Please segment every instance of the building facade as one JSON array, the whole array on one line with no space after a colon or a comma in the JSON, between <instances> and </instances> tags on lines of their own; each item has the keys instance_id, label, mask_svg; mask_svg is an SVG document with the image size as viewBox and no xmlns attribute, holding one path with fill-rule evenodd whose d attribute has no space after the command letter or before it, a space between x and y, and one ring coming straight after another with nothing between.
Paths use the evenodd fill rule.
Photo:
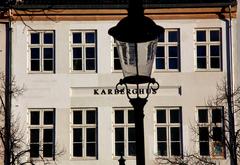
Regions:
<instances>
[{"instance_id":1,"label":"building facade","mask_svg":"<svg viewBox=\"0 0 240 165\"><path fill-rule=\"evenodd\" d=\"M115 86L122 77L121 69L114 39L108 35L109 28L115 26L122 17L126 15L126 3L114 3L88 4L84 3L70 4L53 3L48 4L26 1L17 7L17 11L13 16L12 29L13 44L12 65L12 73L15 77L17 83L25 88L24 94L13 100L12 110L19 119L19 124L25 131L25 138L31 149L30 158L38 160L41 156L62 165L70 164L99 165L117 165L119 157L122 153L128 165L135 165L135 143L133 113L132 108L126 97L126 92L135 93L134 89L122 92L115 90ZM156 23L164 28L165 32L159 36L157 52L152 75L160 83L160 88L157 92L153 90L144 109L145 145L146 164L155 165L157 157L172 157L181 156L187 153L197 153L202 156L212 157L217 164L229 164L229 159L223 146L216 147L221 138L223 122L220 117L225 107L211 107L207 106L208 99L216 95L216 85L227 77L229 55L237 60L237 39L236 2L218 1L213 3L191 2L181 3L176 1L175 3L156 4L146 3L146 15L152 18ZM217 135L214 140L206 137L211 126ZM237 61L234 59L232 76L237 79ZM194 134L192 127L197 127L199 135ZM228 30L231 17L231 36ZM230 45L232 49L232 54L228 51ZM228 41L232 35L232 44ZM144 94L150 91L140 90ZM54 154L63 151L62 155ZM47 10L40 10L43 6Z\"/></svg>"},{"instance_id":2,"label":"building facade","mask_svg":"<svg viewBox=\"0 0 240 165\"><path fill-rule=\"evenodd\" d=\"M7 37L6 32L8 20L4 16L2 13L2 11L4 8L3 2L0 2L0 80L1 84L2 84L5 73L6 56L7 52L6 49ZM4 150L3 147L2 140L0 143L0 154L1 152L0 161L0 165L2 165L4 159L2 154ZM3 97L4 97L3 88L2 90L2 85L1 85L0 89L1 88L0 96ZM3 110L3 107L1 103L0 105L0 109L2 113ZM1 123L0 121L1 127L3 124L3 119L1 115Z\"/></svg>"},{"instance_id":3,"label":"building facade","mask_svg":"<svg viewBox=\"0 0 240 165\"><path fill-rule=\"evenodd\" d=\"M0 34L1 38L0 43L0 73L1 81L3 77L5 72L5 65L6 49L6 26L5 24L1 24L0 22ZM0 141L0 150L2 153L3 149L2 144ZM0 162L1 165L3 164L2 159L3 161L3 157L1 155L0 158L1 159ZM1 97L2 95L4 93L1 93ZM2 111L2 106L0 106L1 108Z\"/></svg>"},{"instance_id":4,"label":"building facade","mask_svg":"<svg viewBox=\"0 0 240 165\"><path fill-rule=\"evenodd\" d=\"M0 44L0 51L1 55L0 56L1 60L0 58L1 63L0 68L1 72L4 72L5 68L5 56L6 52L5 50L6 46L5 41L6 43L5 37L6 35L5 24L0 24L0 34L2 37Z\"/></svg>"}]
</instances>

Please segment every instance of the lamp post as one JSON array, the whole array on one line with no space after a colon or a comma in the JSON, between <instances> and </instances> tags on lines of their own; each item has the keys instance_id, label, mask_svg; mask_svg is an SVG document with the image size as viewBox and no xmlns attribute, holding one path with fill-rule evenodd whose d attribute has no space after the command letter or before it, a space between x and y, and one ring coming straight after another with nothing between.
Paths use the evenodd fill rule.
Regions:
<instances>
[{"instance_id":1,"label":"lamp post","mask_svg":"<svg viewBox=\"0 0 240 165\"><path fill-rule=\"evenodd\" d=\"M121 65L122 67L124 78L120 80L116 87L118 90L122 84L125 86L129 100L134 109L135 125L136 149L136 165L145 165L144 132L144 121L143 123L144 114L143 109L146 103L151 90L157 90L159 87L159 85L154 78L151 78L152 67L154 59L156 53L157 43L157 39L160 33L161 33L165 30L162 27L158 26L149 18L144 16L144 10L142 4L142 0L129 0L128 9L128 16L122 19L116 26L109 29L109 34L114 37L117 47ZM132 86L136 86L134 88L136 92L134 96L128 92ZM144 96L141 88L145 88L146 94Z\"/></svg>"}]
</instances>

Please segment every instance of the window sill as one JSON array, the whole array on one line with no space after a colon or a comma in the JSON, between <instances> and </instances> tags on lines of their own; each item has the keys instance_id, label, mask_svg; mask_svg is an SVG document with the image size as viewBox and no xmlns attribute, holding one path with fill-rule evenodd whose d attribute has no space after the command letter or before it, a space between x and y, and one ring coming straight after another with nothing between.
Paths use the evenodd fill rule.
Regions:
<instances>
[{"instance_id":1,"label":"window sill","mask_svg":"<svg viewBox=\"0 0 240 165\"><path fill-rule=\"evenodd\" d=\"M222 72L222 70L220 69L195 69L195 72Z\"/></svg>"},{"instance_id":2,"label":"window sill","mask_svg":"<svg viewBox=\"0 0 240 165\"><path fill-rule=\"evenodd\" d=\"M112 70L112 73L122 73L122 70Z\"/></svg>"},{"instance_id":3,"label":"window sill","mask_svg":"<svg viewBox=\"0 0 240 165\"><path fill-rule=\"evenodd\" d=\"M97 74L97 72L95 71L75 71L71 70L70 73L73 74Z\"/></svg>"},{"instance_id":4,"label":"window sill","mask_svg":"<svg viewBox=\"0 0 240 165\"><path fill-rule=\"evenodd\" d=\"M129 160L136 160L136 156L123 156L124 159ZM121 156L113 156L113 160L119 160Z\"/></svg>"},{"instance_id":5,"label":"window sill","mask_svg":"<svg viewBox=\"0 0 240 165\"><path fill-rule=\"evenodd\" d=\"M158 69L160 70L154 70L153 73L180 73L180 71L178 70L162 70Z\"/></svg>"},{"instance_id":6,"label":"window sill","mask_svg":"<svg viewBox=\"0 0 240 165\"><path fill-rule=\"evenodd\" d=\"M157 158L167 158L171 159L183 157L181 155L177 156L166 156L156 155Z\"/></svg>"},{"instance_id":7,"label":"window sill","mask_svg":"<svg viewBox=\"0 0 240 165\"><path fill-rule=\"evenodd\" d=\"M54 157L45 157L39 158L41 157L30 157L30 159L32 159L34 161L44 161L42 160L47 161L56 161L52 158Z\"/></svg>"},{"instance_id":8,"label":"window sill","mask_svg":"<svg viewBox=\"0 0 240 165\"><path fill-rule=\"evenodd\" d=\"M225 156L212 156L208 155L210 156L198 155L204 158L209 158L215 160L225 160L226 159Z\"/></svg>"},{"instance_id":9,"label":"window sill","mask_svg":"<svg viewBox=\"0 0 240 165\"><path fill-rule=\"evenodd\" d=\"M93 161L98 159L95 157L70 157L70 160L73 161L79 161L80 160L85 161L92 160Z\"/></svg>"},{"instance_id":10,"label":"window sill","mask_svg":"<svg viewBox=\"0 0 240 165\"><path fill-rule=\"evenodd\" d=\"M44 71L28 71L28 74L55 74L55 72L53 71L48 71L50 72Z\"/></svg>"}]
</instances>

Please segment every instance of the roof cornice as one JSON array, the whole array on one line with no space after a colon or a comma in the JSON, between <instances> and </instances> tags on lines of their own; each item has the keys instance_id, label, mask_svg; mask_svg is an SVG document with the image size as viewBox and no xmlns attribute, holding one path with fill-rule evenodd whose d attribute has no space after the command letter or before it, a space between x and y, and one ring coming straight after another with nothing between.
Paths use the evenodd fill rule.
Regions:
<instances>
[{"instance_id":1,"label":"roof cornice","mask_svg":"<svg viewBox=\"0 0 240 165\"><path fill-rule=\"evenodd\" d=\"M51 9L127 9L128 0L93 0L89 1L81 0L53 0L49 1L43 0L22 0L17 3L16 8L16 9L21 10L38 9L42 9L46 10ZM215 7L234 6L237 4L237 0L210 0L212 1L206 0L143 0L143 5L145 9L158 8L190 8Z\"/></svg>"}]
</instances>

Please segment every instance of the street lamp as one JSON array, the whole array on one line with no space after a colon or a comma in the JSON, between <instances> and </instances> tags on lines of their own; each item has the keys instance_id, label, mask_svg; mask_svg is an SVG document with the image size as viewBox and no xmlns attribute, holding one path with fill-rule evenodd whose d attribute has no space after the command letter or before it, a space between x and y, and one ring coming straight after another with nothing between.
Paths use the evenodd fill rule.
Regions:
<instances>
[{"instance_id":1,"label":"street lamp","mask_svg":"<svg viewBox=\"0 0 240 165\"><path fill-rule=\"evenodd\" d=\"M116 26L111 28L108 33L115 39L120 60L123 72L124 78L120 80L116 87L118 90L120 85L124 85L126 88L127 97L129 98L130 102L134 109L135 125L136 149L136 165L145 165L144 142L144 125L143 120L144 116L143 109L146 103L151 90L157 90L159 87L159 85L154 78L151 78L152 67L155 55L156 55L157 41L158 37L164 30L162 27L158 26L149 18L144 16L144 10L142 4L142 0L129 0L128 9L128 16L122 19ZM134 97L130 94L129 89L135 84L135 93ZM142 89L139 88L145 86L146 95L142 96Z\"/></svg>"}]
</instances>

